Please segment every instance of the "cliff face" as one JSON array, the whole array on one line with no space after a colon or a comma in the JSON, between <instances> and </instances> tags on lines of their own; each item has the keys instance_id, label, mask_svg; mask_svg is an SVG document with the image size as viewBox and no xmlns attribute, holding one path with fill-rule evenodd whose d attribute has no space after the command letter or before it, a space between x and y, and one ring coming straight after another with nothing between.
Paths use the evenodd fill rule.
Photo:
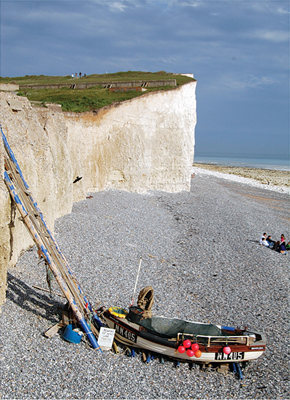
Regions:
<instances>
[{"instance_id":1,"label":"cliff face","mask_svg":"<svg viewBox=\"0 0 290 400\"><path fill-rule=\"evenodd\" d=\"M160 190L174 192L189 190L191 170L194 153L194 134L196 122L196 105L195 92L196 82L192 82L174 90L155 92L94 112L80 114L62 113L58 106L51 106L46 109L32 107L28 99L8 93L0 93L0 123L21 168L32 193L43 213L49 227L53 228L55 219L70 212L74 202L84 199L89 192L99 191L114 188L142 193L151 190ZM4 302L5 296L7 269L15 264L21 251L33 243L29 234L11 204L9 195L2 177L0 183L0 304ZM0 173L3 178L4 164L4 152L2 140L0 140ZM76 178L81 178L75 183Z\"/></svg>"}]
</instances>

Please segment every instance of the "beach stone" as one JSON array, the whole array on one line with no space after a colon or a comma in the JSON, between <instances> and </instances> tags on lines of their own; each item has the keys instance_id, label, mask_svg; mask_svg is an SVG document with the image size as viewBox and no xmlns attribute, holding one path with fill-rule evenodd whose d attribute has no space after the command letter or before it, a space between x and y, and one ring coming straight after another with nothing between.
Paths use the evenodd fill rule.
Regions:
<instances>
[{"instance_id":1,"label":"beach stone","mask_svg":"<svg viewBox=\"0 0 290 400\"><path fill-rule=\"evenodd\" d=\"M128 307L131 302L140 258L142 262L135 299L142 287L153 286L155 302L152 310L154 314L232 326L241 326L265 333L268 341L266 353L258 359L242 367L244 378L242 384L232 372L220 373L213 368L209 370L183 363L177 369L171 359L162 364L157 356L147 364L142 362L142 353L136 352L136 357L127 357L121 347L118 355L111 352L97 353L84 341L76 345L63 340L61 331L49 340L42 334L60 319L65 299L34 289L33 285L46 287L45 264L39 260L35 247L23 254L15 267L9 271L7 299L0 316L1 372L0 377L1 397L6 398L126 398L134 399L163 398L274 398L289 399L289 354L287 350L289 338L289 254L285 256L258 244L261 233L266 232L277 240L283 232L287 240L289 236L289 195L208 175L195 174L192 192L170 193L154 191L142 195L118 190L110 190L92 194L92 198L74 204L72 212L56 221L56 239L83 289L93 305ZM59 291L54 280L52 290Z\"/></svg>"}]
</instances>

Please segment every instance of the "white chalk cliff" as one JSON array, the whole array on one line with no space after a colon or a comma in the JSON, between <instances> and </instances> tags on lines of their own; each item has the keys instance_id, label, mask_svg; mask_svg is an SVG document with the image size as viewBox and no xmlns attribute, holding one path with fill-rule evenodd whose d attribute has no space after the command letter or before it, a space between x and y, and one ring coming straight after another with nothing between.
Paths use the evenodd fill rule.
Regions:
<instances>
[{"instance_id":1,"label":"white chalk cliff","mask_svg":"<svg viewBox=\"0 0 290 400\"><path fill-rule=\"evenodd\" d=\"M88 193L113 188L141 193L151 190L174 192L190 189L190 181L194 151L194 143L196 119L196 82L191 82L172 90L152 92L136 98L101 109L97 112L75 113L63 113L58 106L52 105L47 108L34 108L27 98L17 96L11 93L0 92L0 123L34 197L43 213L49 227L53 230L54 222L56 218L71 212L73 203L84 199ZM11 205L10 197L3 180L4 164L4 150L2 140L0 140L0 232L0 304L4 303L8 268L15 264L20 253L33 243L28 232Z\"/></svg>"}]
</instances>

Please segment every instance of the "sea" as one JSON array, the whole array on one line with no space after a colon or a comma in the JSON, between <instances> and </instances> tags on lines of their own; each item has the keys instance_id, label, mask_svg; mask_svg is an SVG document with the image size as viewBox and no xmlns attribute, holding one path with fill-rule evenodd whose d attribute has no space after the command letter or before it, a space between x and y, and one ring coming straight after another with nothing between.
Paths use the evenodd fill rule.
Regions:
<instances>
[{"instance_id":1,"label":"sea","mask_svg":"<svg viewBox=\"0 0 290 400\"><path fill-rule=\"evenodd\" d=\"M202 155L204 156L194 155L194 163L209 164L237 167L255 168L277 170L286 171L290 171L290 162L289 158L269 158L271 157L265 158L259 157L255 158L245 157L233 157L211 156Z\"/></svg>"}]
</instances>

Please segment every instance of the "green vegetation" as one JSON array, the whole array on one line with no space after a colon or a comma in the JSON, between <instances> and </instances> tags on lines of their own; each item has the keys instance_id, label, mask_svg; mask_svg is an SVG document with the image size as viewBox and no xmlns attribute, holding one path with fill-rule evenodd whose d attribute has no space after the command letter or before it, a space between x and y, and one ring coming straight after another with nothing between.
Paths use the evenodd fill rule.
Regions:
<instances>
[{"instance_id":1,"label":"green vegetation","mask_svg":"<svg viewBox=\"0 0 290 400\"><path fill-rule=\"evenodd\" d=\"M81 112L98 109L112 103L126 100L140 95L143 92L111 92L107 89L95 87L92 87L88 89L75 89L73 90L69 88L53 89L28 89L19 94L26 96L29 100L47 103L54 103L61 104L63 111Z\"/></svg>"},{"instance_id":2,"label":"green vegetation","mask_svg":"<svg viewBox=\"0 0 290 400\"><path fill-rule=\"evenodd\" d=\"M111 74L103 74L99 75L95 74L80 78L74 78L70 76L58 77L60 76L46 76L42 75L38 76L29 76L9 78L0 78L0 83L13 83L21 85L33 85L33 88L20 88L18 95L26 96L31 101L35 101L42 105L46 103L54 103L61 104L63 111L81 112L98 109L115 102L119 102L130 99L151 91L173 89L169 85L162 87L148 88L146 92L137 91L117 92L112 92L104 88L100 84L101 82L124 81L132 81L139 80L148 81L157 80L176 79L177 85L178 86L194 80L191 78L162 71L154 73L149 72L131 71L119 72ZM68 87L64 87L57 89L41 89L37 86L43 85L66 84L73 84L76 83L94 83L95 85L87 89L72 89Z\"/></svg>"}]
</instances>

